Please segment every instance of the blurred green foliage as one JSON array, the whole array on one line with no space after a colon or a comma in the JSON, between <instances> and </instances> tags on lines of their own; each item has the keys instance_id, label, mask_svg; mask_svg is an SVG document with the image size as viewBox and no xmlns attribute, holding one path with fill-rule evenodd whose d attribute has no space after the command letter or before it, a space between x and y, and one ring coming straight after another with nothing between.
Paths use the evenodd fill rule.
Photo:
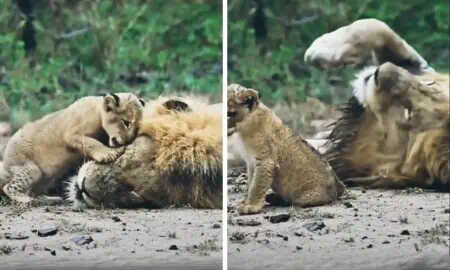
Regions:
<instances>
[{"instance_id":1,"label":"blurred green foliage","mask_svg":"<svg viewBox=\"0 0 450 270\"><path fill-rule=\"evenodd\" d=\"M222 62L222 1L194 0L190 1L180 0L165 1L161 0L145 1L103 0L51 0L33 1L33 23L36 33L36 51L29 53L25 51L22 33L26 26L27 18L15 0L0 0L0 98L6 99L11 111L8 116L13 121L25 122L66 106L82 96L99 94L111 91L129 91L151 98L163 93L178 92L186 92L210 96L213 101L221 100Z\"/></svg>"},{"instance_id":2,"label":"blurred green foliage","mask_svg":"<svg viewBox=\"0 0 450 270\"><path fill-rule=\"evenodd\" d=\"M352 79L354 70L349 69L323 72L305 64L303 58L305 51L317 37L362 18L376 18L385 22L397 32L421 54L435 69L444 72L449 70L449 0L340 0L281 0L277 1L259 0L250 1L242 0L229 0L228 12L229 16L228 37L228 79L229 83L240 83L260 90L266 103L270 105L284 101L290 103L303 102L308 95L329 103L339 103L345 101L351 94L348 82ZM263 4L262 14L258 7L258 2Z\"/></svg>"}]
</instances>

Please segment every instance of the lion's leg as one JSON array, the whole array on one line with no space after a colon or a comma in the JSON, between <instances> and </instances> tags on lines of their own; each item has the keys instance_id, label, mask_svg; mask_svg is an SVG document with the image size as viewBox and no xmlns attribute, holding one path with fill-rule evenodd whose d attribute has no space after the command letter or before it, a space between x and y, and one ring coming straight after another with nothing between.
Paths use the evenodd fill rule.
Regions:
<instances>
[{"instance_id":1,"label":"lion's leg","mask_svg":"<svg viewBox=\"0 0 450 270\"><path fill-rule=\"evenodd\" d=\"M450 158L449 137L446 133L445 129L437 129L428 132L423 144L423 161L432 180L439 181L440 184L447 185L450 183Z\"/></svg>"},{"instance_id":2,"label":"lion's leg","mask_svg":"<svg viewBox=\"0 0 450 270\"><path fill-rule=\"evenodd\" d=\"M28 195L33 186L42 180L43 173L41 171L38 166L31 162L30 162L22 166L17 166L13 167L9 170L11 174L11 181L3 187L3 192L12 200L21 203L31 203L34 199Z\"/></svg>"},{"instance_id":3,"label":"lion's leg","mask_svg":"<svg viewBox=\"0 0 450 270\"><path fill-rule=\"evenodd\" d=\"M340 28L332 32L323 35L315 40L307 50L305 54L305 62L324 69L335 68L339 68L348 65L354 66L360 64L374 56L377 63L376 64L380 65L386 62L391 62L399 66L413 68L423 70L428 68L428 63L407 43L387 25L383 22L375 19L362 19L356 21L349 25Z\"/></svg>"},{"instance_id":4,"label":"lion's leg","mask_svg":"<svg viewBox=\"0 0 450 270\"><path fill-rule=\"evenodd\" d=\"M269 159L266 160L256 161L254 174L250 185L248 191L247 200L239 205L238 211L241 215L248 214L255 214L260 212L264 205L266 192L271 188L274 178L275 162Z\"/></svg>"},{"instance_id":5,"label":"lion's leg","mask_svg":"<svg viewBox=\"0 0 450 270\"><path fill-rule=\"evenodd\" d=\"M408 144L408 151L406 154L406 158L399 170L401 174L403 174L407 176L414 177L421 168L423 168L422 159L423 161L423 147L426 137L424 133L422 133L410 138L410 142Z\"/></svg>"}]
</instances>

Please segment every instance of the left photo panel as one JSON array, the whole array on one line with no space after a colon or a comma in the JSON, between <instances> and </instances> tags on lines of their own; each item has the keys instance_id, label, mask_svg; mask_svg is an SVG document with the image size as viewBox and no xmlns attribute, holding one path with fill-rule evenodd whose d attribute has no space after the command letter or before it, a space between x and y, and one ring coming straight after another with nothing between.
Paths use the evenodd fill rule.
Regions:
<instances>
[{"instance_id":1,"label":"left photo panel","mask_svg":"<svg viewBox=\"0 0 450 270\"><path fill-rule=\"evenodd\" d=\"M0 0L0 185L0 269L171 269L222 269L223 228L222 63L222 1L124 1L120 0L68 1Z\"/></svg>"}]
</instances>

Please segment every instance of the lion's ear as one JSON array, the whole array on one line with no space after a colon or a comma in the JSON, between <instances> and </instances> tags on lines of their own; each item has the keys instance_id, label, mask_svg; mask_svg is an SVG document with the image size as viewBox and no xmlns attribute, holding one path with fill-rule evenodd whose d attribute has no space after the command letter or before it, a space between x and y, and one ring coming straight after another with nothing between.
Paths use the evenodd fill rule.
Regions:
<instances>
[{"instance_id":1,"label":"lion's ear","mask_svg":"<svg viewBox=\"0 0 450 270\"><path fill-rule=\"evenodd\" d=\"M243 104L244 104L248 107L250 111L256 106L259 104L260 96L259 92L253 89L246 89L244 92L244 96L243 94L244 99L242 103Z\"/></svg>"},{"instance_id":2,"label":"lion's ear","mask_svg":"<svg viewBox=\"0 0 450 270\"><path fill-rule=\"evenodd\" d=\"M103 99L104 99L104 107L105 111L109 112L113 110L118 107L120 103L120 99L118 95L111 93L109 93L105 95Z\"/></svg>"},{"instance_id":3,"label":"lion's ear","mask_svg":"<svg viewBox=\"0 0 450 270\"><path fill-rule=\"evenodd\" d=\"M142 106L145 107L146 103L144 99L143 98L139 98L139 101Z\"/></svg>"},{"instance_id":4,"label":"lion's ear","mask_svg":"<svg viewBox=\"0 0 450 270\"><path fill-rule=\"evenodd\" d=\"M169 110L173 110L181 112L185 112L192 111L188 104L182 101L174 99L172 99L167 101L162 105L165 107Z\"/></svg>"}]
</instances>

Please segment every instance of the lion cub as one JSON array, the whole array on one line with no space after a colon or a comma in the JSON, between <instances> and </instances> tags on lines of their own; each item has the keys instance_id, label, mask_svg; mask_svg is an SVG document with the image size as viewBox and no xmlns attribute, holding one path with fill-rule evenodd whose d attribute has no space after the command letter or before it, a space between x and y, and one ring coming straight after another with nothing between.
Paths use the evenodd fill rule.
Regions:
<instances>
[{"instance_id":1,"label":"lion cub","mask_svg":"<svg viewBox=\"0 0 450 270\"><path fill-rule=\"evenodd\" d=\"M228 86L227 114L229 127L237 134L238 147L243 158L247 162L248 182L248 191L247 198L239 204L238 213L243 214L254 214L260 212L264 205L267 191L271 188L284 200L290 204L302 207L318 206L330 203L343 193L345 187L336 177L328 163L310 146L301 138L297 136L268 108L259 100L259 93L255 90L246 88L236 84Z\"/></svg>"},{"instance_id":2,"label":"lion cub","mask_svg":"<svg viewBox=\"0 0 450 270\"><path fill-rule=\"evenodd\" d=\"M0 179L0 187L4 185L3 191L11 200L21 203L28 203L33 201L33 197L43 194L50 183L64 176L72 169L78 169L86 158L102 163L114 161L124 150L120 147L132 142L136 136L138 123L141 117L145 102L133 94L127 93L120 93L116 94L108 94L103 97L83 97L65 109L50 114L34 122L27 124L15 134L8 143L5 149L2 174L4 179ZM41 196L39 201L49 204L61 203L62 199L58 197ZM108 143L107 138L109 138L109 146L117 148L113 149L106 146L101 142Z\"/></svg>"}]
</instances>

